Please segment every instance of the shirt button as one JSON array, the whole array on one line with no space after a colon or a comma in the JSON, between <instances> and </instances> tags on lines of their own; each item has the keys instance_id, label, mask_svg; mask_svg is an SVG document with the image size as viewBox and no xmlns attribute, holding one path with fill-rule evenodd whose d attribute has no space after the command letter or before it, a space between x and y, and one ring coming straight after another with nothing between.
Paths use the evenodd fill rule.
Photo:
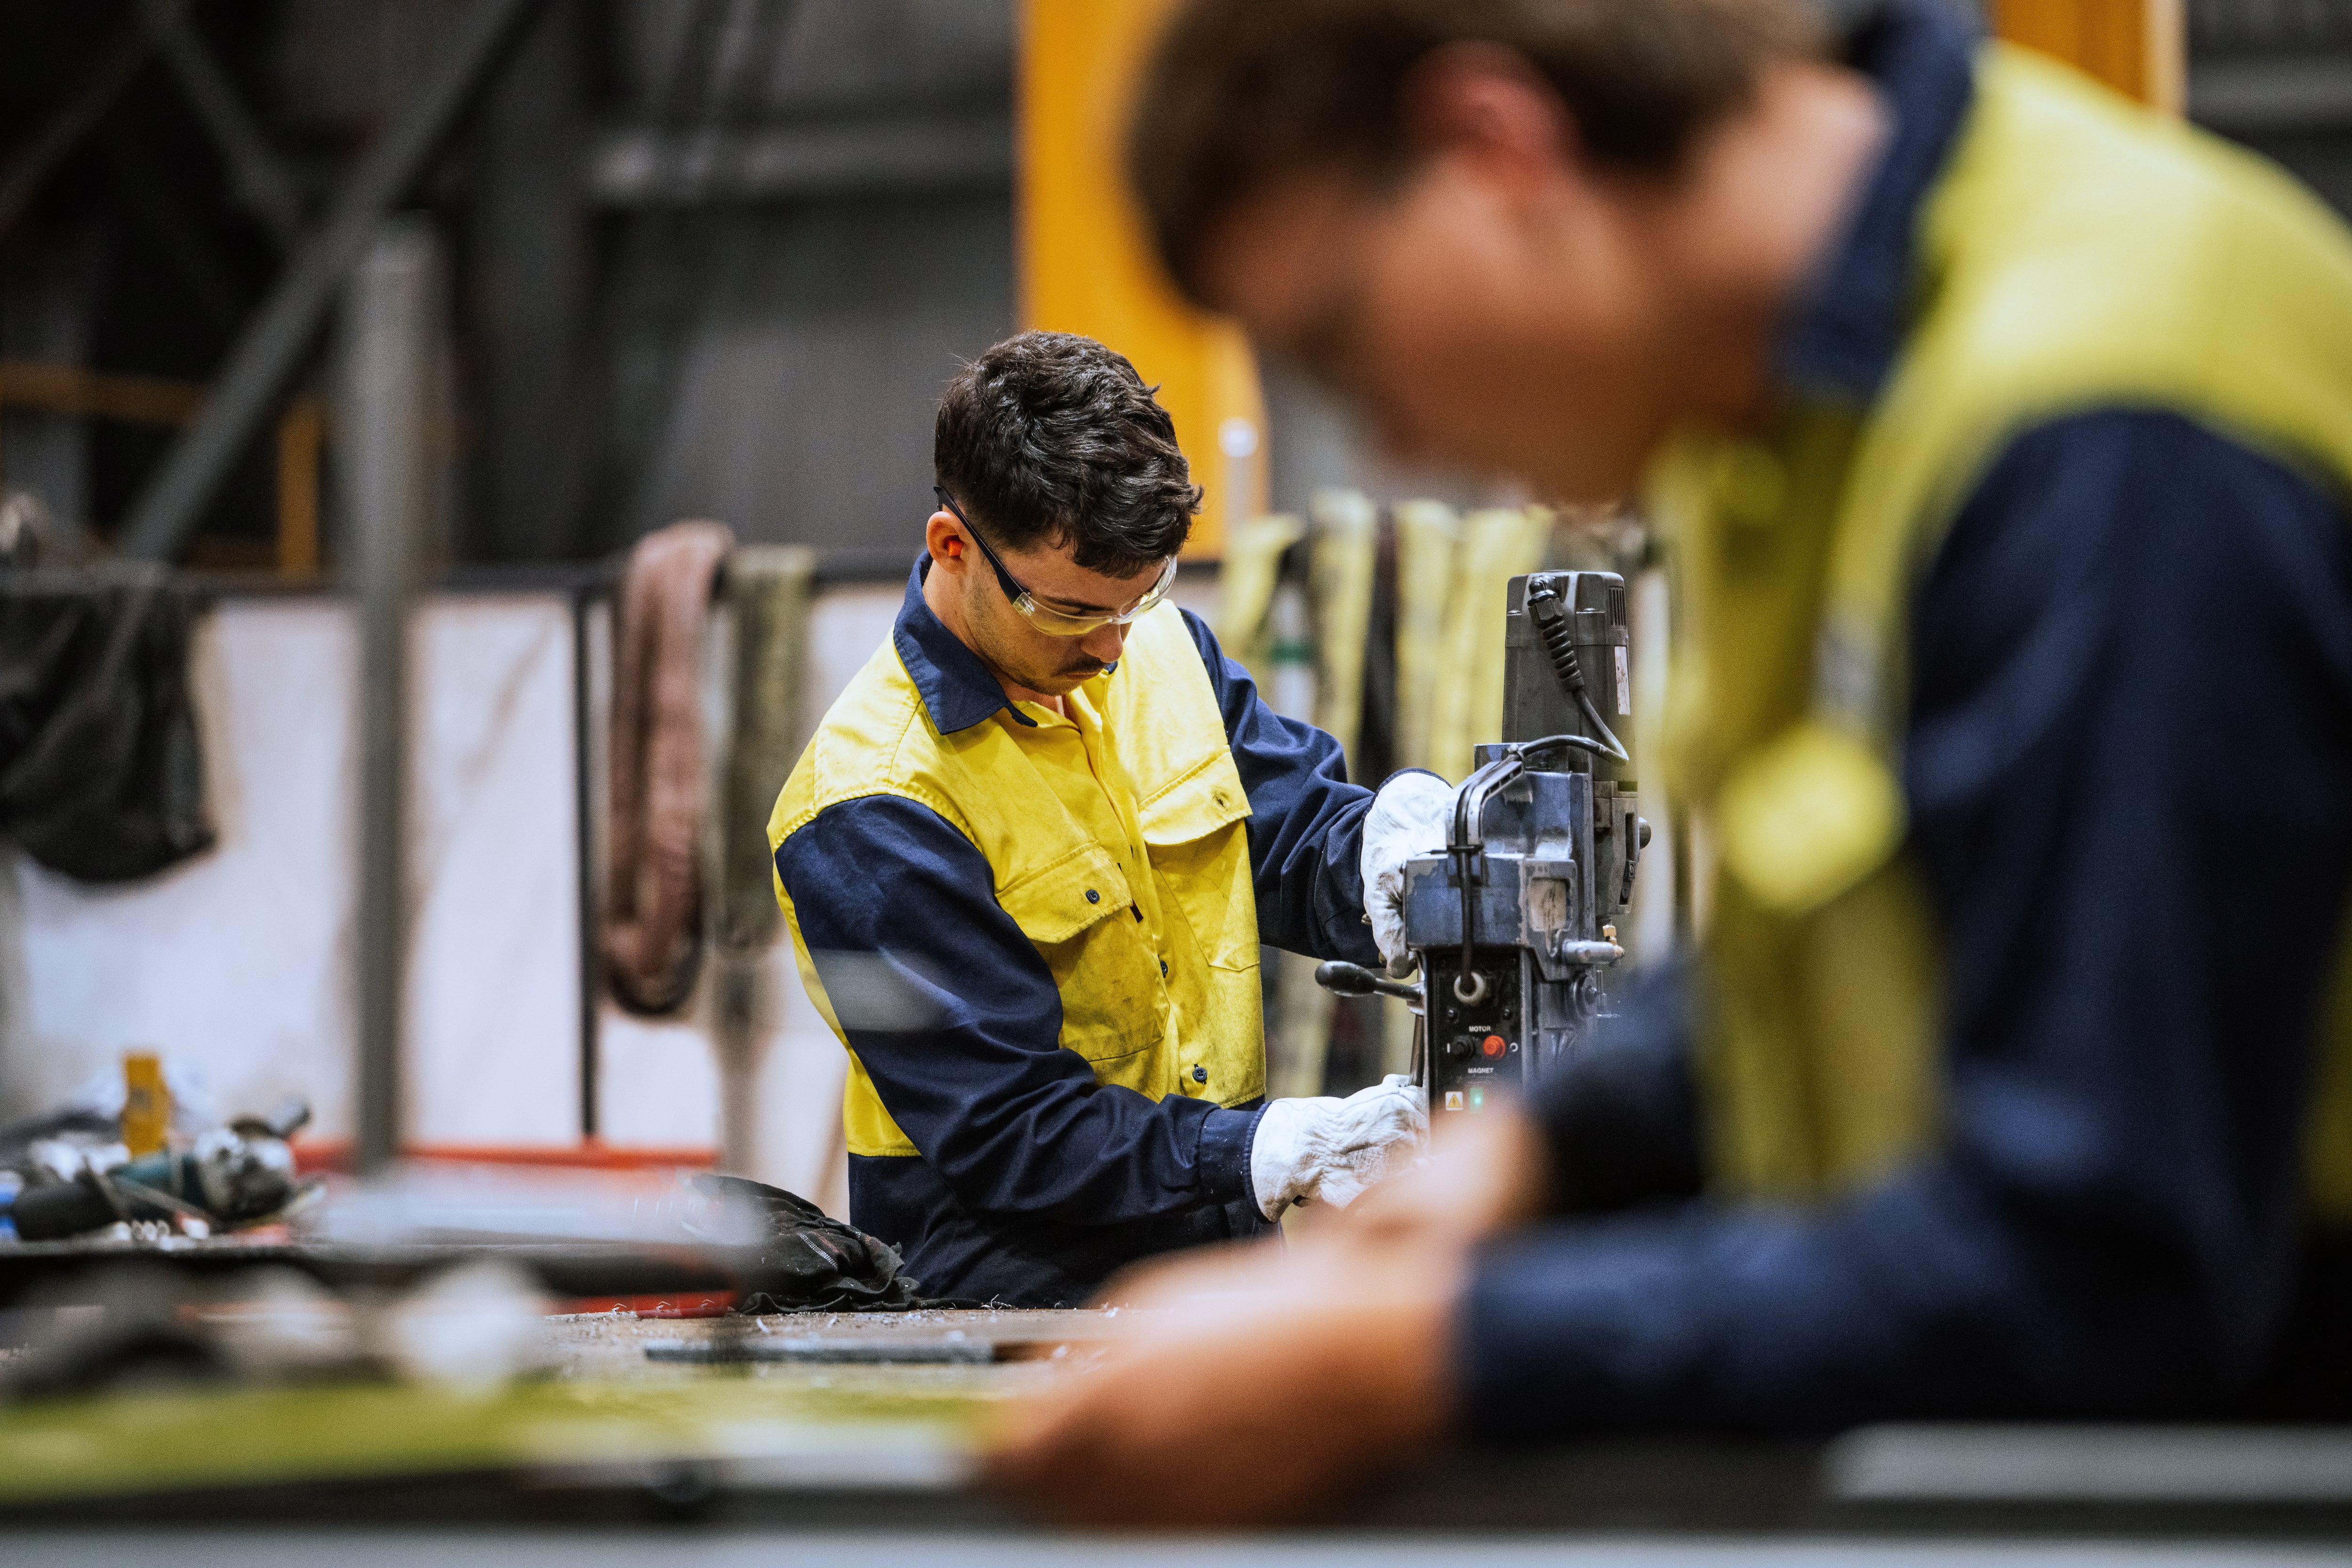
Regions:
<instances>
[{"instance_id":1,"label":"shirt button","mask_svg":"<svg viewBox=\"0 0 2352 1568\"><path fill-rule=\"evenodd\" d=\"M1204 1067L1197 1065L1192 1069L1192 1079L1197 1083L1205 1084L1208 1080L1208 1075Z\"/></svg>"},{"instance_id":2,"label":"shirt button","mask_svg":"<svg viewBox=\"0 0 2352 1568\"><path fill-rule=\"evenodd\" d=\"M1100 899L1098 890L1092 889L1087 889L1085 894L1087 900L1091 904L1098 903Z\"/></svg>"},{"instance_id":3,"label":"shirt button","mask_svg":"<svg viewBox=\"0 0 2352 1568\"><path fill-rule=\"evenodd\" d=\"M1167 963L1164 959L1160 961L1160 969L1164 979L1169 973L1169 967Z\"/></svg>"}]
</instances>

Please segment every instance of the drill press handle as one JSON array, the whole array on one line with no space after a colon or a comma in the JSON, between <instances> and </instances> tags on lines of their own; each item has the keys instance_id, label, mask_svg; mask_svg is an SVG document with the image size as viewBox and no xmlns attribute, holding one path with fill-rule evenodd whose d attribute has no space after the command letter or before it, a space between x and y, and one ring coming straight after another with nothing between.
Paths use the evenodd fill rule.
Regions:
<instances>
[{"instance_id":1,"label":"drill press handle","mask_svg":"<svg viewBox=\"0 0 2352 1568\"><path fill-rule=\"evenodd\" d=\"M1389 995L1417 1004L1424 1000L1422 984L1392 980L1363 966L1341 961L1328 961L1318 964L1315 973L1316 983L1337 994L1346 996Z\"/></svg>"}]
</instances>

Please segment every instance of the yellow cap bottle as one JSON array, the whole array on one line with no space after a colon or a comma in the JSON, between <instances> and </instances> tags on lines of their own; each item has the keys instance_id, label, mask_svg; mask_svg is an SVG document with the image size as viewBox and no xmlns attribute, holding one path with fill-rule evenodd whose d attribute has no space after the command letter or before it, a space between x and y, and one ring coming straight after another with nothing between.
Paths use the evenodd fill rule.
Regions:
<instances>
[{"instance_id":1,"label":"yellow cap bottle","mask_svg":"<svg viewBox=\"0 0 2352 1568\"><path fill-rule=\"evenodd\" d=\"M121 1120L121 1138L132 1160L166 1150L171 1119L171 1098L158 1055L152 1052L127 1052L123 1058L125 1100Z\"/></svg>"}]
</instances>

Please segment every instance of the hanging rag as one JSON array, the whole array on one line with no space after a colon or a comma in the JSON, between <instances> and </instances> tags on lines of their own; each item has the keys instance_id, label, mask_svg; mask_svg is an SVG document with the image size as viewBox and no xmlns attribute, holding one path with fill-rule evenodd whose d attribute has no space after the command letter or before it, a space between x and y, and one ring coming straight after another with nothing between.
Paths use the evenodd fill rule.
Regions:
<instances>
[{"instance_id":1,"label":"hanging rag","mask_svg":"<svg viewBox=\"0 0 2352 1568\"><path fill-rule=\"evenodd\" d=\"M1371 500L1360 489L1326 489L1311 497L1307 586L1311 622L1315 632L1317 675L1315 725L1339 741L1356 783L1376 785L1381 780L1365 776L1357 763L1379 550L1378 511Z\"/></svg>"},{"instance_id":2,"label":"hanging rag","mask_svg":"<svg viewBox=\"0 0 2352 1568\"><path fill-rule=\"evenodd\" d=\"M600 950L614 998L634 1012L657 1015L675 1011L691 995L702 955L700 837L709 786L702 702L702 651L714 582L734 544L730 530L714 521L688 520L641 538L628 559L614 629L614 689L609 752L609 858Z\"/></svg>"},{"instance_id":3,"label":"hanging rag","mask_svg":"<svg viewBox=\"0 0 2352 1568\"><path fill-rule=\"evenodd\" d=\"M1430 716L1425 764L1449 779L1462 779L1473 770L1475 744L1500 733L1504 712L1503 644L1509 579L1542 568L1554 521L1553 511L1542 506L1480 510L1464 517L1455 565L1450 578L1437 668L1441 671Z\"/></svg>"},{"instance_id":4,"label":"hanging rag","mask_svg":"<svg viewBox=\"0 0 2352 1568\"><path fill-rule=\"evenodd\" d=\"M1431 739L1439 705L1447 609L1457 563L1462 526L1454 509L1440 500L1415 500L1398 502L1393 509L1397 554L1397 602L1394 657L1396 669L1394 767L1431 767Z\"/></svg>"},{"instance_id":5,"label":"hanging rag","mask_svg":"<svg viewBox=\"0 0 2352 1568\"><path fill-rule=\"evenodd\" d=\"M189 686L189 647L194 617L191 595L162 567L124 563L92 571L0 571L0 828L46 868L83 881L115 884L154 875L211 847L215 835L207 810L201 742Z\"/></svg>"},{"instance_id":6,"label":"hanging rag","mask_svg":"<svg viewBox=\"0 0 2352 1568\"><path fill-rule=\"evenodd\" d=\"M1314 723L1336 739L1352 764L1361 727L1366 658L1378 556L1378 512L1370 498L1359 490L1326 489L1310 498L1306 584L1315 669ZM1336 998L1314 980L1316 959L1286 951L1278 955L1274 1027L1267 1043L1267 1090L1273 1098L1321 1095L1333 1087L1331 1050Z\"/></svg>"},{"instance_id":7,"label":"hanging rag","mask_svg":"<svg viewBox=\"0 0 2352 1568\"><path fill-rule=\"evenodd\" d=\"M804 546L747 545L737 548L728 563L723 594L730 626L732 673L726 756L718 790L719 811L713 843L710 929L718 949L713 1041L719 1072L721 1167L735 1172L759 1167L757 1078L774 1015L772 951L782 921L765 826L796 758L801 742L801 690L814 584L814 552Z\"/></svg>"},{"instance_id":8,"label":"hanging rag","mask_svg":"<svg viewBox=\"0 0 2352 1568\"><path fill-rule=\"evenodd\" d=\"M803 742L802 701L809 616L814 603L814 552L806 547L748 545L737 548L728 563L725 596L732 620L733 679L730 742L722 794L725 831L720 848L717 939L722 947L763 958L777 939L781 917L764 825Z\"/></svg>"},{"instance_id":9,"label":"hanging rag","mask_svg":"<svg viewBox=\"0 0 2352 1568\"><path fill-rule=\"evenodd\" d=\"M1306 536L1306 523L1295 514L1280 513L1254 518L1229 530L1219 574L1219 596L1214 630L1218 641L1228 655L1243 664L1269 702L1273 700L1274 648L1272 608L1279 587L1285 554Z\"/></svg>"}]
</instances>

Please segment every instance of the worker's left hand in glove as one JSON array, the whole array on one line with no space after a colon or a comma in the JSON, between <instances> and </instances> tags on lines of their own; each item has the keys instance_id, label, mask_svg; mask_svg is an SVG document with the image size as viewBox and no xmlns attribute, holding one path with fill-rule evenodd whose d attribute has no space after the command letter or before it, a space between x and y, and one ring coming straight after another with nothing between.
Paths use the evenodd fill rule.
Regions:
<instances>
[{"instance_id":1,"label":"worker's left hand in glove","mask_svg":"<svg viewBox=\"0 0 2352 1568\"><path fill-rule=\"evenodd\" d=\"M1360 860L1366 914L1376 943L1392 974L1407 973L1402 916L1405 864L1412 858L1442 852L1447 844L1454 789L1434 773L1417 770L1394 774L1381 786L1364 820Z\"/></svg>"},{"instance_id":2,"label":"worker's left hand in glove","mask_svg":"<svg viewBox=\"0 0 2352 1568\"><path fill-rule=\"evenodd\" d=\"M1276 1220L1291 1204L1318 1201L1343 1208L1382 1176L1409 1163L1426 1141L1428 1123L1425 1094L1403 1075L1390 1075L1383 1081L1343 1100L1332 1097L1279 1099L1270 1102L1256 1124L1249 1156L1250 1177L1261 1213Z\"/></svg>"}]
</instances>

